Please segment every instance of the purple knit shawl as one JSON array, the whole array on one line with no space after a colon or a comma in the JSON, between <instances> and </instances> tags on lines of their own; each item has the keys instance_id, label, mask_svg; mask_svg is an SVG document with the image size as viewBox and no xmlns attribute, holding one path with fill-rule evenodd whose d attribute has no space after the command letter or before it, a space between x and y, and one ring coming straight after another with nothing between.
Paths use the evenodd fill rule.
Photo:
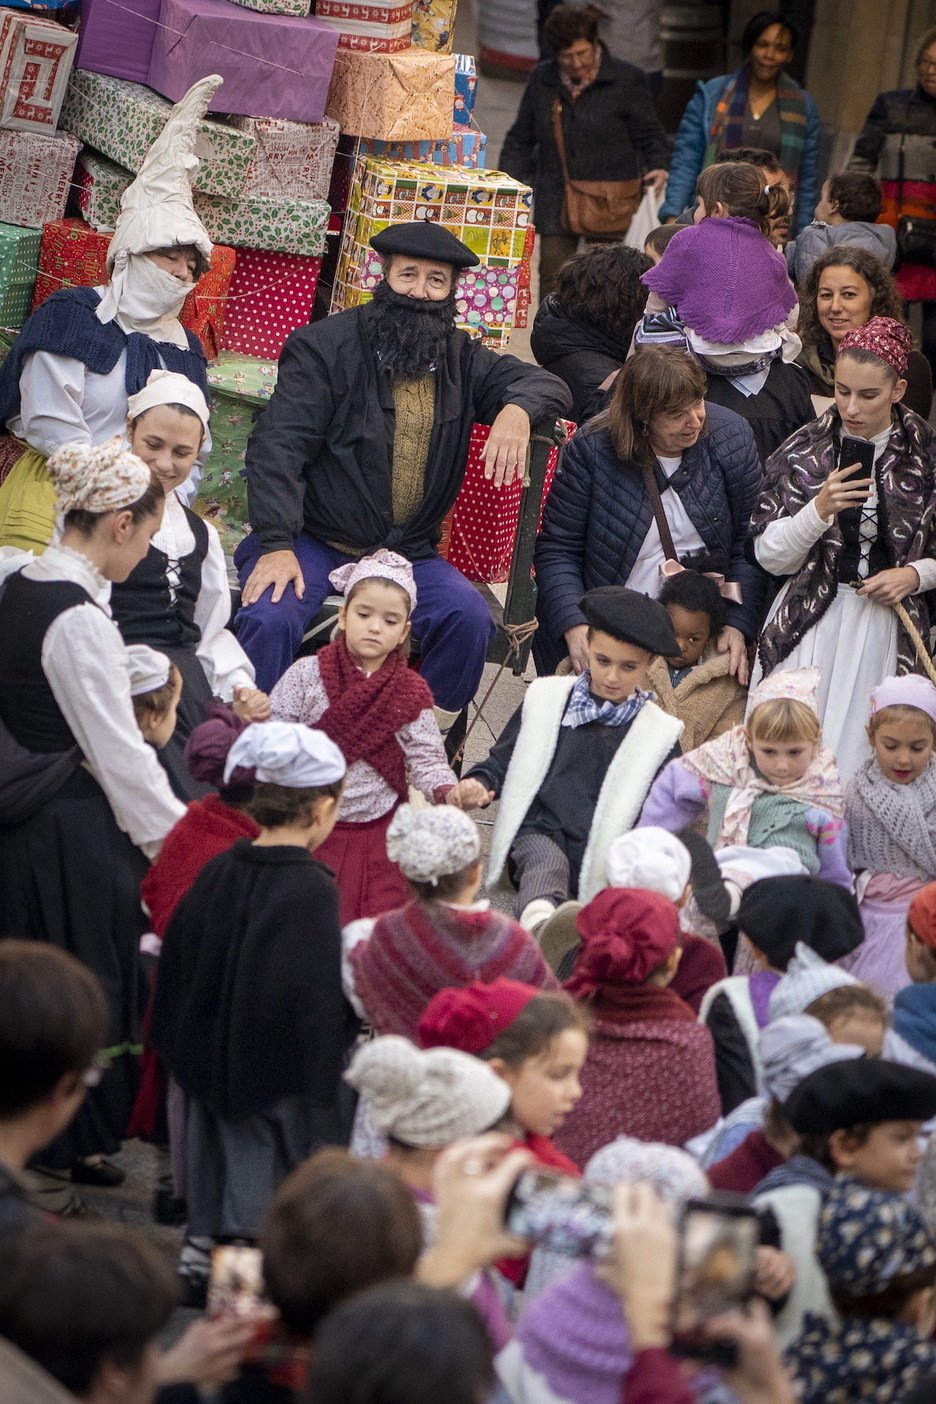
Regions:
<instances>
[{"instance_id":1,"label":"purple knit shawl","mask_svg":"<svg viewBox=\"0 0 936 1404\"><path fill-rule=\"evenodd\" d=\"M671 240L659 264L642 275L642 282L677 310L682 323L707 341L737 345L783 323L796 303L796 296L783 255L773 248L751 220L737 217L706 218L699 224L684 229Z\"/></svg>"},{"instance_id":2,"label":"purple knit shawl","mask_svg":"<svg viewBox=\"0 0 936 1404\"><path fill-rule=\"evenodd\" d=\"M632 1363L627 1331L619 1298L596 1277L591 1262L581 1263L572 1273L549 1286L522 1313L515 1333L529 1367L544 1376L554 1393L574 1404L620 1404L624 1378Z\"/></svg>"}]
</instances>

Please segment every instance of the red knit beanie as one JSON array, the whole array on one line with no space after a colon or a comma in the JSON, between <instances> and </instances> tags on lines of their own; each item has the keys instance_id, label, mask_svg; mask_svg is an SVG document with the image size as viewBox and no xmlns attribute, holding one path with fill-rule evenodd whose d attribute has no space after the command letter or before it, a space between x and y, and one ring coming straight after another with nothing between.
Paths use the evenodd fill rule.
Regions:
<instances>
[{"instance_id":1,"label":"red knit beanie","mask_svg":"<svg viewBox=\"0 0 936 1404\"><path fill-rule=\"evenodd\" d=\"M908 913L908 922L913 931L927 946L936 949L936 883L931 883L921 889L912 900Z\"/></svg>"},{"instance_id":2,"label":"red knit beanie","mask_svg":"<svg viewBox=\"0 0 936 1404\"><path fill-rule=\"evenodd\" d=\"M572 976L565 983L566 990L575 998L590 996L606 985L640 985L680 944L679 915L674 903L661 894L646 889L606 888L581 910L575 923L583 940Z\"/></svg>"},{"instance_id":3,"label":"red knit beanie","mask_svg":"<svg viewBox=\"0 0 936 1404\"><path fill-rule=\"evenodd\" d=\"M417 1036L421 1048L445 1046L473 1054L480 1053L511 1025L530 1001L542 992L538 988L501 977L489 983L476 981L462 988L447 988L438 992L426 1007L419 1022Z\"/></svg>"}]
</instances>

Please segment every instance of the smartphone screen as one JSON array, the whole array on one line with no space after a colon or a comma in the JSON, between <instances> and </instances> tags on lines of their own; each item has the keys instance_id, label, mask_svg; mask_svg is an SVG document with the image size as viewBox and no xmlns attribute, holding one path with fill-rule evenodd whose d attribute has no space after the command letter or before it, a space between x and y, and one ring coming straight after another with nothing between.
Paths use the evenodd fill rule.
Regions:
<instances>
[{"instance_id":1,"label":"smartphone screen","mask_svg":"<svg viewBox=\"0 0 936 1404\"><path fill-rule=\"evenodd\" d=\"M847 476L863 479L871 477L873 471L874 455L874 444L869 440L859 439L848 436L843 436L841 442L839 464L844 468L854 464L859 465L855 472Z\"/></svg>"},{"instance_id":2,"label":"smartphone screen","mask_svg":"<svg viewBox=\"0 0 936 1404\"><path fill-rule=\"evenodd\" d=\"M505 1211L505 1223L510 1233L571 1257L580 1257L605 1251L612 1235L612 1191L609 1186L560 1175L554 1172L530 1170L520 1176L509 1196Z\"/></svg>"},{"instance_id":3,"label":"smartphone screen","mask_svg":"<svg viewBox=\"0 0 936 1404\"><path fill-rule=\"evenodd\" d=\"M753 1293L759 1237L759 1223L755 1211L742 1205L715 1201L691 1200L686 1206L681 1223L677 1283L673 1312L673 1349L675 1353L721 1363L733 1363L733 1350L730 1343L703 1341L699 1330L710 1318L745 1304Z\"/></svg>"},{"instance_id":4,"label":"smartphone screen","mask_svg":"<svg viewBox=\"0 0 936 1404\"><path fill-rule=\"evenodd\" d=\"M261 1249L249 1246L224 1245L213 1248L207 1304L207 1313L210 1318L226 1315L254 1316L262 1313L267 1306L263 1299L264 1290Z\"/></svg>"}]
</instances>

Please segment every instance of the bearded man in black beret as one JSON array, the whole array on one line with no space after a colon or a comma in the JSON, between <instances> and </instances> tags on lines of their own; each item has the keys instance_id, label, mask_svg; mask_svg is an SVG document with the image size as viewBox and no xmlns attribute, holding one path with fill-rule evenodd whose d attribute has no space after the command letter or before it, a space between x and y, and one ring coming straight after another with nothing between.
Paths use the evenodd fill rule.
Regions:
<instances>
[{"instance_id":1,"label":"bearded man in black beret","mask_svg":"<svg viewBox=\"0 0 936 1404\"><path fill-rule=\"evenodd\" d=\"M499 486L522 473L532 423L569 412L571 398L563 382L536 366L490 350L455 326L457 274L479 261L468 247L439 225L417 222L385 228L370 243L384 258L384 274L372 302L293 331L281 353L276 390L251 435L246 456L249 517L253 530L234 554L244 592L235 630L257 669L257 685L269 691L288 666L329 589L328 573L383 546L407 557L413 563L418 599L411 623L422 654L422 671L440 709L456 714L476 693L493 627L485 603L474 587L436 552L442 524L461 487L473 422L492 425L484 454L485 474Z\"/></svg>"}]
</instances>

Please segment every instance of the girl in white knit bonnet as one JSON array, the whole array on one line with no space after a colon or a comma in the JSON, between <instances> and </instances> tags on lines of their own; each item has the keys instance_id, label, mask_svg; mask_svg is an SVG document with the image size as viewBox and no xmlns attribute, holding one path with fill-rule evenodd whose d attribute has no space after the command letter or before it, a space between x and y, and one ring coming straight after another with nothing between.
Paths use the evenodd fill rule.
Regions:
<instances>
[{"instance_id":1,"label":"girl in white knit bonnet","mask_svg":"<svg viewBox=\"0 0 936 1404\"><path fill-rule=\"evenodd\" d=\"M923 886L936 880L936 687L926 678L913 674L887 678L871 694L871 716L867 731L873 752L852 778L846 789L846 814L849 836L849 864L856 874L861 913L866 935L861 947L842 962L858 978L889 997L911 983L904 961L907 912L912 899Z\"/></svg>"}]
</instances>

